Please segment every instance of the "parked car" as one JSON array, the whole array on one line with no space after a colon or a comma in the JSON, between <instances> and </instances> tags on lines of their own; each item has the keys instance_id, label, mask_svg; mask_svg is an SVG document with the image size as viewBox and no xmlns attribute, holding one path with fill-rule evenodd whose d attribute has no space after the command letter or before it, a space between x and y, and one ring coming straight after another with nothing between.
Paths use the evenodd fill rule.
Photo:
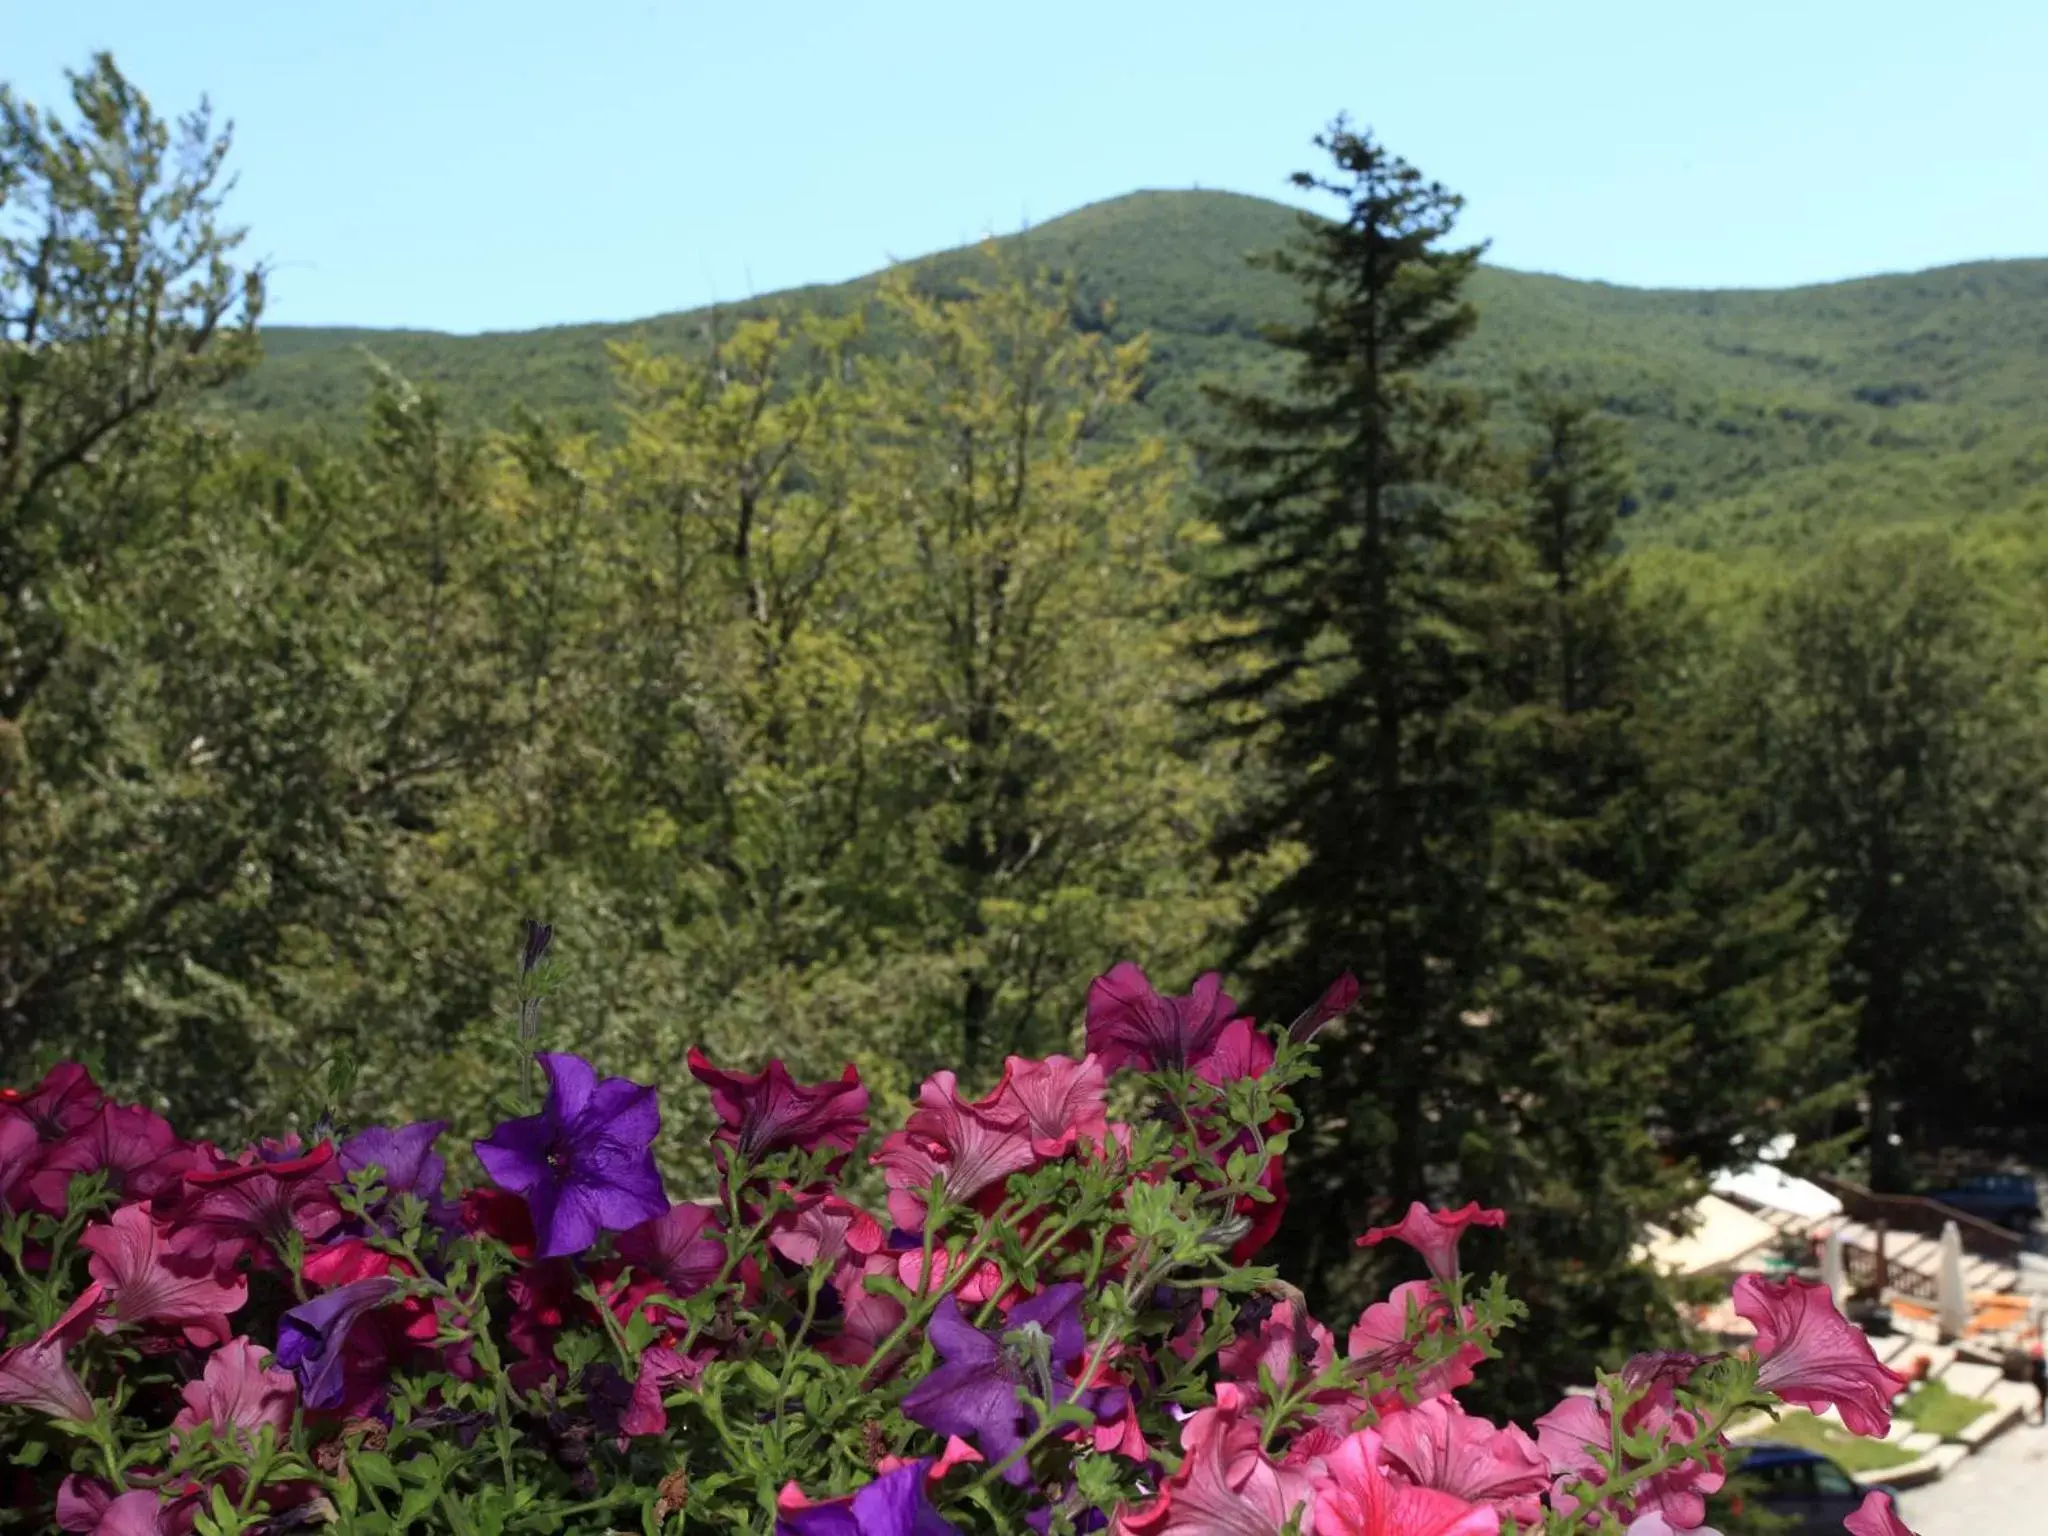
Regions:
<instances>
[{"instance_id":1,"label":"parked car","mask_svg":"<svg viewBox=\"0 0 2048 1536\"><path fill-rule=\"evenodd\" d=\"M1855 1511L1875 1485L1860 1485L1832 1461L1815 1452L1785 1444L1761 1443L1749 1446L1740 1464L1740 1473L1755 1487L1755 1499L1772 1513L1793 1521L1788 1536L1841 1536L1844 1518Z\"/></svg>"},{"instance_id":2,"label":"parked car","mask_svg":"<svg viewBox=\"0 0 2048 1536\"><path fill-rule=\"evenodd\" d=\"M2018 1231L2026 1231L2042 1216L2038 1188L2032 1176L2021 1174L1988 1174L1966 1179L1951 1188L1929 1191L1927 1197L1969 1214Z\"/></svg>"}]
</instances>

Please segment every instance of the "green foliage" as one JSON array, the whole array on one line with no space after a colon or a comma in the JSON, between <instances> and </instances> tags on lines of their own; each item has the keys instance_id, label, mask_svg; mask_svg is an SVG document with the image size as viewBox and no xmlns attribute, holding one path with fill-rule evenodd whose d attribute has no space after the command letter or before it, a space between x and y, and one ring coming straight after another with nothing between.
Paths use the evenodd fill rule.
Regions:
<instances>
[{"instance_id":1,"label":"green foliage","mask_svg":"<svg viewBox=\"0 0 2048 1536\"><path fill-rule=\"evenodd\" d=\"M1394 1196L1485 1197L1517 1211L1511 1255L1540 1324L1511 1345L1517 1407L1622 1346L1674 1334L1670 1289L1631 1257L1642 1222L1670 1223L1706 1174L1796 1127L1816 1160L1842 1154L1866 1091L1877 1157L2042 1121L2043 623L2047 263L1998 263L1779 294L1643 293L1491 269L1447 243L1458 200L1340 126L1336 222L1225 194L1149 193L1092 206L1018 238L722 313L478 339L269 329L256 367L262 280L221 218L225 142L202 112L173 127L102 57L76 81L69 125L0 95L0 1033L26 1057L78 1056L207 1133L338 1112L443 1113L480 1130L519 1077L508 1019L647 1081L669 1077L689 1044L820 1075L854 1059L888 1112L941 1064L991 1082L1005 1056L1070 1046L1086 977L1129 952L1186 975L1236 949L1262 1007L1292 1011L1348 964L1368 988L1315 1087L1289 1260L1325 1288L1377 1285L1384 1256L1335 1247ZM533 997L499 985L531 916L556 923L555 966Z\"/></svg>"},{"instance_id":2,"label":"green foliage","mask_svg":"<svg viewBox=\"0 0 2048 1536\"><path fill-rule=\"evenodd\" d=\"M2007 261L1774 292L1639 290L1480 266L1467 290L1482 319L1475 335L1441 366L1447 375L1503 398L1526 371L1595 398L1625 425L1641 476L1635 509L1623 524L1632 545L1803 552L1833 529L2041 508L2048 444L2039 406L2048 382L2048 261ZM1047 265L1077 281L1077 318L1119 340L1150 337L1145 391L1133 420L1174 436L1215 430L1203 384L1269 389L1282 378L1263 328L1300 318L1300 299L1283 274L1245 266L1244 256L1283 245L1297 226L1295 210L1261 199L1223 192L1149 191L1090 205L999 243L1012 261ZM227 394L237 413L266 425L345 423L362 400L365 350L441 390L462 418L502 424L517 403L594 422L607 414L606 342L638 333L659 351L703 349L711 317L695 311L636 322L485 336L271 328L263 366ZM763 298L740 313L851 312L869 301L878 278ZM971 249L928 258L911 269L943 283L983 270L984 257Z\"/></svg>"},{"instance_id":3,"label":"green foliage","mask_svg":"<svg viewBox=\"0 0 2048 1536\"><path fill-rule=\"evenodd\" d=\"M1071 329L1072 290L997 271L987 286L886 289L873 317L900 345L856 358L867 317L743 321L689 357L625 347L615 358L625 433L600 441L530 418L502 435L452 423L436 396L383 371L360 435L247 446L189 409L195 393L246 366L259 289L227 265L237 237L214 224L223 143L194 118L179 156L141 95L104 59L78 87L82 137L8 101L6 159L7 257L5 632L0 787L0 1019L26 1053L83 1053L210 1130L307 1106L330 1067L348 1063L354 1099L392 1112L435 1100L479 1120L509 1079L495 982L528 914L559 920L563 966L540 1015L551 1043L595 1047L653 1077L701 1040L740 1060L774 1048L801 1064L861 1057L880 1091L897 1095L964 1045L975 1072L1007 1052L1065 1043L1086 977L1129 947L1190 967L1236 910L1201 851L1232 782L1210 755L1177 744L1177 704L1201 676L1182 642L1178 459L1156 440L1115 428L1140 387L1144 349Z\"/></svg>"},{"instance_id":4,"label":"green foliage","mask_svg":"<svg viewBox=\"0 0 2048 1536\"><path fill-rule=\"evenodd\" d=\"M1942 536L1901 534L1851 545L1771 601L1758 637L1753 677L1765 706L1759 751L1773 779L1774 804L1798 837L1841 938L1833 976L1837 996L1857 1010L1857 1062L1871 1076L1873 1176L1896 1188L1905 1177L1893 1153L1893 1108L1905 1112L1904 1133L1924 1142L1967 1137L1980 1126L2023 1123L2040 1112L2037 1064L2047 1040L2036 981L2044 954L2043 899L2048 891L2048 763L2035 670L1983 599L1988 582Z\"/></svg>"}]
</instances>

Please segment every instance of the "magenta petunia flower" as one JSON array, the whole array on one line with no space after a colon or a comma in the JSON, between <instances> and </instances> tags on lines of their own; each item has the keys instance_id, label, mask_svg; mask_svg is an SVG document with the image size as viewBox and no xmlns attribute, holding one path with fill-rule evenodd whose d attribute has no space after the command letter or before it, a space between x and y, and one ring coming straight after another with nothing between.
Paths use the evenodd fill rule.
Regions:
<instances>
[{"instance_id":1,"label":"magenta petunia flower","mask_svg":"<svg viewBox=\"0 0 2048 1536\"><path fill-rule=\"evenodd\" d=\"M1263 1076L1272 1067L1276 1054L1272 1041L1247 1018L1239 1018L1230 1022L1220 1034L1213 1049L1194 1069L1198 1077L1217 1086L1225 1086L1232 1081Z\"/></svg>"},{"instance_id":2,"label":"magenta petunia flower","mask_svg":"<svg viewBox=\"0 0 2048 1536\"><path fill-rule=\"evenodd\" d=\"M1355 976L1347 971L1330 985L1320 997L1289 1025L1289 1037L1298 1044L1309 1041L1327 1025L1351 1010L1356 1004L1361 992L1360 985Z\"/></svg>"},{"instance_id":3,"label":"magenta petunia flower","mask_svg":"<svg viewBox=\"0 0 2048 1536\"><path fill-rule=\"evenodd\" d=\"M1124 961L1091 983L1086 1003L1086 1038L1088 1050L1099 1058L1104 1071L1114 1071L1128 1065L1141 1071L1178 1070L1198 1066L1215 1048L1224 1030L1236 1015L1236 1002L1221 990L1221 976L1212 972L1199 977L1188 997L1161 997L1137 965Z\"/></svg>"},{"instance_id":4,"label":"magenta petunia flower","mask_svg":"<svg viewBox=\"0 0 2048 1536\"><path fill-rule=\"evenodd\" d=\"M696 1203L678 1203L665 1212L626 1231L615 1243L617 1253L643 1276L658 1281L667 1293L679 1299L693 1295L715 1279L726 1260L727 1252L713 1208Z\"/></svg>"},{"instance_id":5,"label":"magenta petunia flower","mask_svg":"<svg viewBox=\"0 0 2048 1536\"><path fill-rule=\"evenodd\" d=\"M1841 1316L1826 1285L1790 1277L1776 1281L1748 1273L1737 1278L1733 1289L1734 1309L1757 1329L1758 1385L1788 1402L1818 1411L1834 1406L1851 1432L1879 1438L1889 1432L1891 1401L1907 1387L1904 1378L1878 1362L1866 1336Z\"/></svg>"},{"instance_id":6,"label":"magenta petunia flower","mask_svg":"<svg viewBox=\"0 0 2048 1536\"><path fill-rule=\"evenodd\" d=\"M106 1103L80 1129L48 1149L28 1185L30 1195L41 1208L54 1212L63 1210L69 1183L75 1177L104 1170L114 1193L125 1200L150 1199L176 1184L196 1156L162 1117L144 1107Z\"/></svg>"},{"instance_id":7,"label":"magenta petunia flower","mask_svg":"<svg viewBox=\"0 0 2048 1536\"><path fill-rule=\"evenodd\" d=\"M1447 1283L1459 1273L1457 1251L1462 1234L1469 1226L1503 1227L1507 1218L1503 1210L1481 1208L1475 1201L1455 1211L1433 1211L1417 1200L1398 1224L1370 1229L1357 1240L1357 1246L1368 1247L1389 1239L1402 1240L1422 1255L1433 1277Z\"/></svg>"},{"instance_id":8,"label":"magenta petunia flower","mask_svg":"<svg viewBox=\"0 0 2048 1536\"><path fill-rule=\"evenodd\" d=\"M26 1116L8 1106L0 1105L0 1209L19 1209L30 1196L30 1182L40 1163L43 1145L34 1125Z\"/></svg>"},{"instance_id":9,"label":"magenta petunia flower","mask_svg":"<svg viewBox=\"0 0 2048 1536\"><path fill-rule=\"evenodd\" d=\"M89 1273L103 1288L108 1306L98 1325L105 1332L119 1325L170 1324L181 1328L189 1341L204 1348L225 1342L233 1333L227 1316L241 1308L248 1298L248 1280L225 1269L210 1236L201 1229L177 1233L153 1217L147 1204L135 1203L119 1207L106 1222L93 1225L80 1237L80 1246L92 1254Z\"/></svg>"},{"instance_id":10,"label":"magenta petunia flower","mask_svg":"<svg viewBox=\"0 0 2048 1536\"><path fill-rule=\"evenodd\" d=\"M303 1151L295 1138L265 1142L231 1162L208 1149L209 1164L185 1172L186 1195L177 1215L177 1225L201 1228L234 1253L282 1251L294 1230L310 1243L330 1234L343 1218L331 1188L341 1175L332 1144L323 1140L310 1151Z\"/></svg>"},{"instance_id":11,"label":"magenta petunia flower","mask_svg":"<svg viewBox=\"0 0 2048 1536\"><path fill-rule=\"evenodd\" d=\"M903 1129L889 1135L871 1161L884 1168L891 1218L903 1231L921 1231L924 1220L924 1193L937 1178L947 1201L964 1204L989 1189L999 1189L1011 1174L1029 1168L1037 1161L1029 1125L1022 1107L995 1094L976 1102L961 1099L954 1073L940 1070L921 1086L918 1105Z\"/></svg>"},{"instance_id":12,"label":"magenta petunia flower","mask_svg":"<svg viewBox=\"0 0 2048 1536\"><path fill-rule=\"evenodd\" d=\"M1498 1536L1500 1512L1488 1504L1477 1504L1438 1489L1406 1482L1389 1474L1381 1435L1368 1428L1347 1437L1325 1460L1318 1479L1314 1526L1318 1536Z\"/></svg>"},{"instance_id":13,"label":"magenta petunia flower","mask_svg":"<svg viewBox=\"0 0 2048 1536\"><path fill-rule=\"evenodd\" d=\"M209 1354L201 1379L184 1384L181 1394L185 1405L171 1423L174 1431L208 1424L218 1436L236 1438L245 1448L253 1444L254 1432L267 1424L277 1430L282 1441L288 1432L297 1395L296 1379L290 1372L273 1367L268 1354L246 1337L237 1337Z\"/></svg>"},{"instance_id":14,"label":"magenta petunia flower","mask_svg":"<svg viewBox=\"0 0 2048 1536\"><path fill-rule=\"evenodd\" d=\"M325 1409L340 1403L344 1395L344 1347L353 1328L363 1318L391 1300L400 1287L389 1276L374 1276L336 1287L284 1313L274 1358L296 1376L302 1400L308 1408Z\"/></svg>"},{"instance_id":15,"label":"magenta petunia flower","mask_svg":"<svg viewBox=\"0 0 2048 1536\"><path fill-rule=\"evenodd\" d=\"M822 1146L849 1151L866 1129L868 1094L852 1064L846 1067L841 1078L813 1084L797 1084L779 1059L771 1060L760 1074L735 1073L714 1067L700 1049L694 1047L686 1054L689 1071L709 1089L721 1124L713 1140L732 1146L749 1159L786 1149L813 1150Z\"/></svg>"},{"instance_id":16,"label":"magenta petunia flower","mask_svg":"<svg viewBox=\"0 0 2048 1536\"><path fill-rule=\"evenodd\" d=\"M1889 1494L1874 1490L1866 1495L1859 1507L1844 1519L1843 1526L1850 1536L1916 1536L1898 1516L1894 1502Z\"/></svg>"},{"instance_id":17,"label":"magenta petunia flower","mask_svg":"<svg viewBox=\"0 0 2048 1536\"><path fill-rule=\"evenodd\" d=\"M991 1098L997 1105L1013 1107L1022 1114L1037 1157L1058 1158L1081 1143L1100 1145L1107 1136L1105 1073L1101 1063L1091 1055L1078 1061L1056 1054L1039 1061L1015 1056L1007 1057L1002 1081Z\"/></svg>"},{"instance_id":18,"label":"magenta petunia flower","mask_svg":"<svg viewBox=\"0 0 2048 1536\"><path fill-rule=\"evenodd\" d=\"M1042 1399L1074 1403L1096 1417L1121 1413L1127 1394L1116 1387L1077 1388L1074 1372L1084 1367L1087 1343L1080 1315L1081 1286L1068 1281L1012 1308L1001 1330L985 1333L964 1320L955 1297L949 1294L938 1306L927 1327L927 1337L945 1362L907 1393L900 1404L905 1416L937 1432L969 1439L991 1464L1000 1463L1019 1448L1036 1427L1036 1415L1018 1396L1023 1387ZM1021 1460L1003 1472L1005 1481L1028 1487L1032 1474Z\"/></svg>"},{"instance_id":19,"label":"magenta petunia flower","mask_svg":"<svg viewBox=\"0 0 2048 1536\"><path fill-rule=\"evenodd\" d=\"M1485 1418L1467 1413L1454 1397L1441 1396L1384 1416L1379 1425L1387 1471L1398 1478L1446 1493L1472 1504L1488 1504L1523 1528L1534 1528L1541 1522L1541 1497L1550 1482L1550 1467L1533 1439L1517 1425L1497 1426Z\"/></svg>"},{"instance_id":20,"label":"magenta petunia flower","mask_svg":"<svg viewBox=\"0 0 2048 1536\"><path fill-rule=\"evenodd\" d=\"M35 1128L41 1141L52 1142L62 1140L87 1124L105 1101L104 1096L84 1066L71 1061L55 1065L34 1088L25 1091L0 1087L0 1118L10 1109L26 1117Z\"/></svg>"},{"instance_id":21,"label":"magenta petunia flower","mask_svg":"<svg viewBox=\"0 0 2048 1536\"><path fill-rule=\"evenodd\" d=\"M59 1485L55 1509L58 1528L68 1532L94 1532L113 1497L112 1489L102 1481L73 1473L67 1475Z\"/></svg>"},{"instance_id":22,"label":"magenta petunia flower","mask_svg":"<svg viewBox=\"0 0 2048 1536\"><path fill-rule=\"evenodd\" d=\"M165 1517L172 1507L157 1490L148 1488L136 1489L112 1497L102 1485L92 1484L90 1492L82 1497L75 1493L67 1512L60 1494L60 1527L67 1530L90 1532L92 1536L169 1536L190 1528L189 1518L175 1525ZM76 1522L82 1511L89 1512L90 1524L61 1524L66 1512Z\"/></svg>"},{"instance_id":23,"label":"magenta petunia flower","mask_svg":"<svg viewBox=\"0 0 2048 1536\"><path fill-rule=\"evenodd\" d=\"M669 1208L650 1148L661 1127L655 1089L620 1078L599 1079L593 1067L577 1056L543 1052L537 1056L551 1084L540 1114L506 1122L475 1144L476 1155L495 1183L524 1197L532 1215L540 1258L566 1256L588 1250L602 1231L621 1232L663 1215Z\"/></svg>"},{"instance_id":24,"label":"magenta petunia flower","mask_svg":"<svg viewBox=\"0 0 2048 1536\"><path fill-rule=\"evenodd\" d=\"M883 1473L849 1497L813 1503L802 1496L792 1483L778 1501L777 1536L959 1536L958 1530L930 1506L926 1490L928 1461L920 1460L903 1464Z\"/></svg>"}]
</instances>

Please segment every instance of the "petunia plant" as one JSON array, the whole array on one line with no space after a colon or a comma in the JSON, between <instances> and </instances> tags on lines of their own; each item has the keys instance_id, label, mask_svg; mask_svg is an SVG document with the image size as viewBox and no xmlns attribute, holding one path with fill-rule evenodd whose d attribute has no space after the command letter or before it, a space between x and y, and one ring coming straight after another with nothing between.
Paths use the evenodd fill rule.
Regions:
<instances>
[{"instance_id":1,"label":"petunia plant","mask_svg":"<svg viewBox=\"0 0 2048 1536\"><path fill-rule=\"evenodd\" d=\"M1185 996L1161 996L1136 966L1119 965L1091 988L1082 1056L1011 1060L982 1096L936 1072L900 1125L874 1129L857 1074L804 1084L775 1061L755 1073L686 1058L715 1113L716 1187L675 1202L657 1174L662 1086L629 1083L572 1054L538 1052L527 1107L463 1150L440 1122L366 1127L307 1146L289 1137L234 1151L183 1139L149 1110L110 1102L76 1065L0 1095L0 1529L208 1536L247 1532L753 1532L768 1535L1480 1536L1698 1532L1724 1479L1730 1421L1780 1403L1838 1410L1852 1429L1881 1434L1902 1385L1817 1287L1746 1277L1735 1292L1757 1344L1737 1354L1643 1354L1524 1428L1468 1414L1458 1399L1520 1313L1499 1278L1479 1286L1459 1268L1460 1234L1504 1212L1423 1207L1356 1240L1409 1245L1423 1271L1335 1332L1259 1256L1284 1206L1283 1162L1318 1029L1356 999L1341 981L1284 1030L1260 1029L1208 975ZM1898 1536L1898 1514L1877 1494L1850 1522L1856 1536Z\"/></svg>"}]
</instances>

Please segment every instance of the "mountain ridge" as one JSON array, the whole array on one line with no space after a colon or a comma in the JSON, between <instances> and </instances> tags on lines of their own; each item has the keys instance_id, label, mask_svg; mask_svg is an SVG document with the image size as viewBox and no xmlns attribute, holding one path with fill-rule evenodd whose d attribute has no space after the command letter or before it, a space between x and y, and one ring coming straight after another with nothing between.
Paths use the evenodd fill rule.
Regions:
<instances>
[{"instance_id":1,"label":"mountain ridge","mask_svg":"<svg viewBox=\"0 0 2048 1536\"><path fill-rule=\"evenodd\" d=\"M1654 289L1483 265L1470 285L1481 323L1446 374L1493 389L1527 370L1593 392L1629 424L1645 494L1634 536L1696 544L1802 541L1841 520L1888 521L2035 507L2048 486L2048 258L1980 261L1779 289ZM1245 256L1283 244L1300 225L1296 207L1232 192L1144 190L1086 205L993 243L1074 278L1085 307L1113 301L1112 334L1150 334L1153 381L1144 409L1159 429L1181 435L1211 424L1200 402L1203 381L1276 384L1279 364L1261 334L1300 302L1286 278L1247 265ZM854 279L642 318L470 335L367 327L268 327L265 362L226 396L230 410L259 423L310 425L350 420L367 387L366 350L445 395L458 416L502 423L516 404L595 425L605 419L611 387L603 342L638 336L660 350L695 344L712 316L853 307L872 293L884 270ZM968 274L981 259L977 245L934 253L903 264L942 280Z\"/></svg>"}]
</instances>

